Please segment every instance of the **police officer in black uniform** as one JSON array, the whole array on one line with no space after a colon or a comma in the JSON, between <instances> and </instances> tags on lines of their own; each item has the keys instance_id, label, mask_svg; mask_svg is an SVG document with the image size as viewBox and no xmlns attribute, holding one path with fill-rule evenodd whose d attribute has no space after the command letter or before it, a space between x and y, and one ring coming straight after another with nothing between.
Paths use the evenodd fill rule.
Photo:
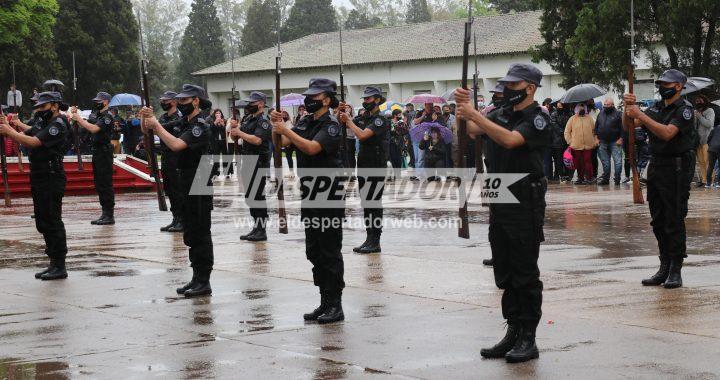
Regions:
<instances>
[{"instance_id":1,"label":"police officer in black uniform","mask_svg":"<svg viewBox=\"0 0 720 380\"><path fill-rule=\"evenodd\" d=\"M352 249L355 253L381 253L380 239L383 220L382 195L384 188L384 176L378 176L378 171L387 169L388 142L387 138L391 125L390 120L380 114L379 106L386 101L379 87L366 87L362 96L363 100L362 105L365 111L362 115L351 120L347 106L341 105L340 121L346 125L355 135L360 142L357 164L358 170L358 184L361 197L361 202L364 209L364 217L366 229L366 241L359 246Z\"/></svg>"},{"instance_id":2,"label":"police officer in black uniform","mask_svg":"<svg viewBox=\"0 0 720 380\"><path fill-rule=\"evenodd\" d=\"M489 92L492 93L492 103L493 108L485 113L487 117L491 117L491 113L497 112L505 106L504 95L503 93L504 89L504 85L501 83L497 83L494 89ZM476 140L478 139L479 137L480 141L475 141L483 146L482 152L486 152L487 141L480 136L476 136ZM483 259L482 264L488 266L493 266L493 261L492 257L488 259ZM487 167L487 160L483 160L483 161Z\"/></svg>"},{"instance_id":3,"label":"police officer in black uniform","mask_svg":"<svg viewBox=\"0 0 720 380\"><path fill-rule=\"evenodd\" d=\"M184 232L184 226L183 219L184 197L180 192L177 168L177 154L173 152L161 139L160 143L161 151L161 169L164 189L170 201L170 210L173 216L172 222L168 225L160 229L161 231L174 232ZM167 91L159 98L161 107L165 112L161 115L158 121L174 137L179 138L182 132L183 124L182 118L177 108L176 92L172 91Z\"/></svg>"},{"instance_id":4,"label":"police officer in black uniform","mask_svg":"<svg viewBox=\"0 0 720 380\"><path fill-rule=\"evenodd\" d=\"M177 154L177 167L180 193L185 199L183 211L184 231L184 242L189 248L189 257L193 271L193 276L190 282L175 291L188 298L193 297L211 295L210 277L214 263L213 244L211 234L212 184L209 180L212 172L212 160L202 158L209 153L211 141L210 123L204 118L205 113L212 105L202 87L185 83L181 92L175 97L178 109L182 115L182 132L178 138L162 126L154 116L152 108L144 107L140 113L144 120L144 128L154 130L156 135L173 151ZM197 190L199 194L190 192L197 174L198 181L208 186Z\"/></svg>"},{"instance_id":5,"label":"police officer in black uniform","mask_svg":"<svg viewBox=\"0 0 720 380\"><path fill-rule=\"evenodd\" d=\"M270 121L264 114L267 97L263 92L252 92L249 98L244 100L246 116L243 120L242 124L238 129L238 120L231 119L231 136L242 141L240 152L242 160L239 172L244 187L246 202L251 196L253 200L249 201L250 213L254 220L254 227L250 233L240 236L240 240L255 241L267 241L266 227L268 216L266 198L264 192L267 175L270 165L270 141L272 137L272 130Z\"/></svg>"},{"instance_id":6,"label":"police officer in black uniform","mask_svg":"<svg viewBox=\"0 0 720 380\"><path fill-rule=\"evenodd\" d=\"M33 200L36 228L43 235L46 245L45 252L50 259L50 266L43 271L35 274L35 278L43 280L67 279L65 260L67 253L66 232L62 217L62 201L65 193L66 179L63 163L68 122L59 112L69 109L63 102L60 92L44 92L39 94L34 110L38 120L29 128L22 127L23 132L19 132L9 126L4 116L0 116L0 134L9 137L29 149L31 191Z\"/></svg>"},{"instance_id":7,"label":"police officer in black uniform","mask_svg":"<svg viewBox=\"0 0 720 380\"><path fill-rule=\"evenodd\" d=\"M681 98L681 93L687 81L686 75L674 68L664 72L655 83L662 99L649 108L643 113L636 105L636 97L632 94L624 94L624 100L626 105L623 120L624 129L633 130L640 125L649 132L650 141L651 159L647 174L647 195L651 216L651 224L658 243L660 258L660 267L657 273L650 278L642 280L644 286L656 286L661 285L669 289L682 287L681 269L686 253L686 234L685 221L688 211L689 192L695 166L695 148L698 143L698 136L694 126L694 114L692 104Z\"/></svg>"},{"instance_id":8,"label":"police officer in black uniform","mask_svg":"<svg viewBox=\"0 0 720 380\"><path fill-rule=\"evenodd\" d=\"M533 98L542 79L542 73L535 66L528 64L513 64L505 77L500 80L504 85L504 95L506 106L486 117L474 110L468 90L456 89L458 115L468 121L468 133L473 135L482 134L487 141L486 150L488 173L528 173L525 177L508 188L520 202L516 204L490 204L489 240L491 245L496 285L504 291L502 299L502 313L508 324L506 336L495 346L481 350L481 356L491 358L505 358L507 362L516 363L538 358L539 354L535 342L536 327L540 321L543 285L539 278L538 260L540 243L544 240L543 229L547 182L543 170L543 152L550 144L549 118Z\"/></svg>"},{"instance_id":9,"label":"police officer in black uniform","mask_svg":"<svg viewBox=\"0 0 720 380\"><path fill-rule=\"evenodd\" d=\"M102 214L100 218L90 223L96 225L115 225L114 215L115 197L113 186L113 147L111 143L111 137L113 130L113 117L108 111L111 95L106 92L99 92L92 100L94 104L89 120L83 119L75 107L72 108L72 117L78 125L93 134L92 145L92 158L94 182L95 188L98 194L102 210Z\"/></svg>"},{"instance_id":10,"label":"police officer in black uniform","mask_svg":"<svg viewBox=\"0 0 720 380\"><path fill-rule=\"evenodd\" d=\"M281 135L283 147L292 144L296 148L297 158L298 177L303 178L307 169L321 169L328 173L340 173L342 165L340 146L342 139L340 124L328 109L339 107L339 102L336 96L337 86L334 81L322 78L315 78L310 80L309 88L302 94L306 96L304 103L308 114L296 123L292 130L287 128L280 112L274 110L271 114L273 133ZM301 217L305 225L306 249L306 256L313 265L313 274L314 284L320 288L321 302L319 307L302 317L307 321L316 321L321 324L330 323L344 320L341 298L344 285L344 263L341 251L342 245L342 223L344 216L345 207L331 208L308 207L305 196L301 203Z\"/></svg>"}]
</instances>

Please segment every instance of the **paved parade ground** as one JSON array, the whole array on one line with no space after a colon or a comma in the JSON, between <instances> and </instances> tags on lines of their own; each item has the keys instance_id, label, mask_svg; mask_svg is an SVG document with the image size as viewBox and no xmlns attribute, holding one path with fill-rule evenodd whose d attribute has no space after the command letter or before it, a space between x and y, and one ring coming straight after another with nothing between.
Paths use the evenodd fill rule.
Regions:
<instances>
[{"instance_id":1,"label":"paved parade ground","mask_svg":"<svg viewBox=\"0 0 720 380\"><path fill-rule=\"evenodd\" d=\"M687 221L689 257L683 273L685 287L674 290L640 286L640 280L656 271L658 262L647 205L632 205L629 187L551 185L549 192L544 244L541 249L540 266L545 287L542 320L536 336L541 359L517 365L480 358L480 348L494 344L505 333L500 312L500 292L494 285L492 269L480 263L489 256L487 208L471 210L470 240L459 239L453 228L387 228L382 236L382 254L358 255L350 250L364 239L364 230L356 225L345 230L343 246L347 287L343 297L346 322L333 325L306 324L301 315L315 307L319 299L305 255L303 230L292 226L287 236L270 231L267 243L247 243L237 239L250 228L235 226L236 218L249 215L242 201L216 198L212 229L216 263L212 279L213 297L188 300L176 296L174 289L191 277L182 234L160 233L159 228L170 221L169 213L158 213L154 193L118 195L115 226L94 227L88 222L100 215L96 196L65 198L64 215L70 251L68 259L69 279L45 283L34 279L32 274L46 265L42 240L31 219L32 199L15 199L13 209L0 208L0 379L45 378L264 378L269 379L404 378L487 379L506 378L585 379L629 378L720 379L720 191L709 189L692 190ZM388 218L453 216L456 211L397 209L385 210ZM351 210L351 216L362 216L362 210Z\"/></svg>"}]
</instances>

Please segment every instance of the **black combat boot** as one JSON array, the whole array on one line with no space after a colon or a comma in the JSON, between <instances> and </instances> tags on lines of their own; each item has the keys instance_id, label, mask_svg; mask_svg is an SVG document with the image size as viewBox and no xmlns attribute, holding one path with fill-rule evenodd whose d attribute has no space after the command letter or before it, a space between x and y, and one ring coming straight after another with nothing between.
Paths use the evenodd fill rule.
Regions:
<instances>
[{"instance_id":1,"label":"black combat boot","mask_svg":"<svg viewBox=\"0 0 720 380\"><path fill-rule=\"evenodd\" d=\"M103 211L103 212L100 217L100 218L97 219L92 221L91 222L92 225L96 225L102 220L106 218L105 211Z\"/></svg>"},{"instance_id":2,"label":"black combat boot","mask_svg":"<svg viewBox=\"0 0 720 380\"><path fill-rule=\"evenodd\" d=\"M659 268L658 272L651 277L647 279L642 280L642 285L647 286L658 286L663 284L666 280L668 278L670 266L670 259L665 258L661 258L660 268Z\"/></svg>"},{"instance_id":3,"label":"black combat boot","mask_svg":"<svg viewBox=\"0 0 720 380\"><path fill-rule=\"evenodd\" d=\"M486 266L493 266L494 264L493 259L491 258L489 259L483 259L482 264Z\"/></svg>"},{"instance_id":4,"label":"black combat boot","mask_svg":"<svg viewBox=\"0 0 720 380\"><path fill-rule=\"evenodd\" d=\"M342 307L342 290L338 289L328 289L328 306L323 314L322 314L317 318L318 324L326 324L338 322L344 320L344 313Z\"/></svg>"},{"instance_id":5,"label":"black combat boot","mask_svg":"<svg viewBox=\"0 0 720 380\"><path fill-rule=\"evenodd\" d=\"M381 231L372 231L367 244L359 249L358 253L364 254L377 253L381 253L380 241Z\"/></svg>"},{"instance_id":6,"label":"black combat boot","mask_svg":"<svg viewBox=\"0 0 720 380\"><path fill-rule=\"evenodd\" d=\"M240 238L242 240L247 240L249 236L254 235L257 231L257 226L255 226L250 232L244 235L241 235Z\"/></svg>"},{"instance_id":7,"label":"black combat boot","mask_svg":"<svg viewBox=\"0 0 720 380\"><path fill-rule=\"evenodd\" d=\"M183 218L181 217L177 217L174 225L173 225L166 231L173 233L184 232L184 227Z\"/></svg>"},{"instance_id":8,"label":"black combat boot","mask_svg":"<svg viewBox=\"0 0 720 380\"><path fill-rule=\"evenodd\" d=\"M255 232L256 233L250 234L252 235L247 236L245 240L253 242L266 241L267 239L267 235L266 230L263 226L259 226Z\"/></svg>"},{"instance_id":9,"label":"black combat boot","mask_svg":"<svg viewBox=\"0 0 720 380\"><path fill-rule=\"evenodd\" d=\"M670 263L669 273L667 278L664 283L664 288L668 289L672 289L682 287L682 283L681 270L683 262L683 258L682 257L678 258L674 258Z\"/></svg>"},{"instance_id":10,"label":"black combat boot","mask_svg":"<svg viewBox=\"0 0 720 380\"><path fill-rule=\"evenodd\" d=\"M46 273L50 272L55 265L55 260L53 259L51 259L48 267L42 271L37 273L34 275L36 279L41 279L42 275L46 274Z\"/></svg>"},{"instance_id":11,"label":"black combat boot","mask_svg":"<svg viewBox=\"0 0 720 380\"><path fill-rule=\"evenodd\" d=\"M177 223L177 217L178 216L174 215L173 216L172 222L168 225L160 228L161 233L162 232L166 232Z\"/></svg>"},{"instance_id":12,"label":"black combat boot","mask_svg":"<svg viewBox=\"0 0 720 380\"><path fill-rule=\"evenodd\" d=\"M68 276L65 265L65 259L63 258L54 260L53 265L48 272L41 275L40 279L44 281L63 279L67 278Z\"/></svg>"},{"instance_id":13,"label":"black combat boot","mask_svg":"<svg viewBox=\"0 0 720 380\"><path fill-rule=\"evenodd\" d=\"M197 272L196 282L195 286L189 289L184 292L184 297L189 298L203 296L207 296L212 294L211 284L209 283L211 270L205 269L198 269Z\"/></svg>"},{"instance_id":14,"label":"black combat boot","mask_svg":"<svg viewBox=\"0 0 720 380\"><path fill-rule=\"evenodd\" d=\"M517 340L511 351L506 354L505 357L507 363L520 363L539 358L539 352L535 342L535 327L522 327Z\"/></svg>"},{"instance_id":15,"label":"black combat boot","mask_svg":"<svg viewBox=\"0 0 720 380\"><path fill-rule=\"evenodd\" d=\"M366 229L366 238L365 240L360 246L356 247L353 248L353 252L357 253L361 252L359 251L364 248L369 242L371 237L371 233L372 233L370 229Z\"/></svg>"},{"instance_id":16,"label":"black combat boot","mask_svg":"<svg viewBox=\"0 0 720 380\"><path fill-rule=\"evenodd\" d=\"M486 348L481 349L480 353L482 357L489 358L503 358L514 346L518 339L520 329L518 324L508 322L506 334L502 339L502 340L492 347Z\"/></svg>"},{"instance_id":17,"label":"black combat boot","mask_svg":"<svg viewBox=\"0 0 720 380\"><path fill-rule=\"evenodd\" d=\"M181 287L176 289L176 293L179 295L184 295L185 292L190 289L196 286L197 282L196 281L197 274L196 276L197 271L193 266L192 271L193 269L193 275L191 281Z\"/></svg>"},{"instance_id":18,"label":"black combat boot","mask_svg":"<svg viewBox=\"0 0 720 380\"><path fill-rule=\"evenodd\" d=\"M103 216L93 224L97 225L113 225L115 224L114 215L114 209L110 209L104 212L103 211Z\"/></svg>"},{"instance_id":19,"label":"black combat boot","mask_svg":"<svg viewBox=\"0 0 720 380\"><path fill-rule=\"evenodd\" d=\"M320 305L313 311L309 313L303 314L303 319L306 321L317 321L318 317L322 315L328 307L328 297L327 292L324 287L320 287L320 291L321 299Z\"/></svg>"}]
</instances>

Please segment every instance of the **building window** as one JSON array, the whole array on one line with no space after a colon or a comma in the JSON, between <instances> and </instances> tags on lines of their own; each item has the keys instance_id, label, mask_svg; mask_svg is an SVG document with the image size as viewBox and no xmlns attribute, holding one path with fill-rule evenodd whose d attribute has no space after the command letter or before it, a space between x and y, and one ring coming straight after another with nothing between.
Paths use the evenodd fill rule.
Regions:
<instances>
[{"instance_id":1,"label":"building window","mask_svg":"<svg viewBox=\"0 0 720 380\"><path fill-rule=\"evenodd\" d=\"M413 93L414 95L425 94L431 94L432 91L430 90L414 90Z\"/></svg>"}]
</instances>

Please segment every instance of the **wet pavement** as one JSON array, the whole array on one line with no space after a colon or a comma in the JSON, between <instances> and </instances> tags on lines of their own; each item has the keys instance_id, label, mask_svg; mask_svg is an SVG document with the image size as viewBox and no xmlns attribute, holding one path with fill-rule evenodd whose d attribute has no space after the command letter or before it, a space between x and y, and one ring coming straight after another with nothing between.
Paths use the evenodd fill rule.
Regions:
<instances>
[{"instance_id":1,"label":"wet pavement","mask_svg":"<svg viewBox=\"0 0 720 380\"><path fill-rule=\"evenodd\" d=\"M674 290L641 287L639 280L654 271L657 264L655 240L650 229L647 205L632 205L629 188L553 185L549 192L545 243L541 249L540 265L545 286L542 322L538 330L539 360L517 365L480 358L479 348L495 343L504 332L499 307L500 293L494 286L492 270L480 264L489 255L486 208L471 208L471 240L458 239L456 229L420 228L385 228L381 255L353 255L351 248L364 240L363 228L346 228L343 248L347 288L344 294L345 322L328 326L304 323L301 314L315 307L319 299L304 252L303 230L292 228L287 236L271 232L267 243L247 243L237 239L248 228L235 226L234 219L249 215L241 200L218 199L212 218L216 260L212 297L188 300L176 296L173 289L191 277L181 234L159 233L159 228L169 222L169 214L156 212L157 202L152 194L124 194L117 197L116 226L95 227L88 222L99 214L96 197L66 197L64 215L70 248L69 280L52 282L34 281L33 273L44 266L43 241L29 216L32 210L30 199L16 199L12 209L0 209L0 378L274 378L311 379L362 378L673 378L720 379L720 191L692 190L688 220L688 257L684 274L685 288ZM387 218L419 216L425 219L452 214L456 211L395 209L386 211Z\"/></svg>"}]
</instances>

